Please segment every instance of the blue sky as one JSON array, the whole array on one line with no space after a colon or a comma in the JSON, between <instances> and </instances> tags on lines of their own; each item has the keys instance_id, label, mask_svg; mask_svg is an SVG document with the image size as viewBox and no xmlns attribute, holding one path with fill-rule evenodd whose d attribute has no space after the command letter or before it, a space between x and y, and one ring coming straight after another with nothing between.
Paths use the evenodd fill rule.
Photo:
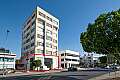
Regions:
<instances>
[{"instance_id":1,"label":"blue sky","mask_svg":"<svg viewBox=\"0 0 120 80\"><path fill-rule=\"evenodd\" d=\"M52 14L56 16L60 20L59 39L59 50L70 49L72 50L79 51L81 55L83 52L83 50L80 43L80 33L85 31L87 27L87 24L94 21L98 15L99 16L101 13L105 13L110 11L119 9L120 7L120 0L0 0L0 47L4 47L8 49L9 49L17 54L17 57L20 57L21 51L21 31L22 25L28 16L30 16L32 12L35 8L37 5L41 7ZM9 29L10 31L7 41L5 41L6 35L6 30Z\"/></svg>"}]
</instances>

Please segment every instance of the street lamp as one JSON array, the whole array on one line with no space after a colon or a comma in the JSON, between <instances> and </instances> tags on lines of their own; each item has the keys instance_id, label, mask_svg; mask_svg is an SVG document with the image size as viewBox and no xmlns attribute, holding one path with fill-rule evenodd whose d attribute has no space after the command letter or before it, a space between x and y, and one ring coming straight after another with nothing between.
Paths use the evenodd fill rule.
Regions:
<instances>
[{"instance_id":1,"label":"street lamp","mask_svg":"<svg viewBox=\"0 0 120 80\"><path fill-rule=\"evenodd\" d=\"M3 78L5 74L5 55L4 53L3 62ZM8 37L8 33L11 31L7 30L6 39L5 40L5 45ZM6 54L6 51L5 52Z\"/></svg>"}]
</instances>

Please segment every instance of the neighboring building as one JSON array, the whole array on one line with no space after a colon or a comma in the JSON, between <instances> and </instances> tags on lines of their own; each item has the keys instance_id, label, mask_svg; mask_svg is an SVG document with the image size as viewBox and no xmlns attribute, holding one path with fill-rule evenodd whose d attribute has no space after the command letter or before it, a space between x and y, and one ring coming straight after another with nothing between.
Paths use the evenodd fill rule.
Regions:
<instances>
[{"instance_id":1,"label":"neighboring building","mask_svg":"<svg viewBox=\"0 0 120 80\"><path fill-rule=\"evenodd\" d=\"M39 7L37 7L33 12L33 13L27 20L24 24L22 30L22 51L21 55L22 63L26 65L27 65L27 69L32 69L32 66L30 64L33 60L37 60L37 59L41 60L43 68L44 69L50 68L54 69L59 68L58 64L59 64L58 45L58 33L59 25L59 21L58 19L47 12Z\"/></svg>"},{"instance_id":2,"label":"neighboring building","mask_svg":"<svg viewBox=\"0 0 120 80\"><path fill-rule=\"evenodd\" d=\"M94 52L93 57L94 64L95 63L99 63L100 61L99 62L99 57L106 56L102 54L95 54Z\"/></svg>"},{"instance_id":3,"label":"neighboring building","mask_svg":"<svg viewBox=\"0 0 120 80\"><path fill-rule=\"evenodd\" d=\"M15 69L15 62L16 54L13 53L8 50L3 49L5 48L0 48L0 69Z\"/></svg>"},{"instance_id":4,"label":"neighboring building","mask_svg":"<svg viewBox=\"0 0 120 80\"><path fill-rule=\"evenodd\" d=\"M83 57L84 67L93 67L94 66L93 55L92 53L85 53Z\"/></svg>"},{"instance_id":5,"label":"neighboring building","mask_svg":"<svg viewBox=\"0 0 120 80\"><path fill-rule=\"evenodd\" d=\"M99 63L99 57L103 56L105 55L93 53L85 53L83 57L82 62L85 64L82 66L87 67L95 67L95 64L98 63Z\"/></svg>"},{"instance_id":6,"label":"neighboring building","mask_svg":"<svg viewBox=\"0 0 120 80\"><path fill-rule=\"evenodd\" d=\"M59 52L61 53L61 67L64 68L74 67L78 67L79 65L80 56L79 52L77 52L69 50L67 50Z\"/></svg>"},{"instance_id":7,"label":"neighboring building","mask_svg":"<svg viewBox=\"0 0 120 80\"><path fill-rule=\"evenodd\" d=\"M80 56L79 67L83 68L84 67L84 63L83 58L84 57Z\"/></svg>"}]
</instances>

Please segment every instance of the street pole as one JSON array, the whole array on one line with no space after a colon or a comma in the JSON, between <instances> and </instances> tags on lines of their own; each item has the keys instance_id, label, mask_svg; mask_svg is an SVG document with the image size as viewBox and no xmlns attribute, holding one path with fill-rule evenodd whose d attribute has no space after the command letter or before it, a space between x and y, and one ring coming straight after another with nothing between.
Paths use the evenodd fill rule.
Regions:
<instances>
[{"instance_id":1,"label":"street pole","mask_svg":"<svg viewBox=\"0 0 120 80\"><path fill-rule=\"evenodd\" d=\"M5 55L4 53L3 62L3 78L5 74ZM8 37L8 33L11 31L7 30L6 39L5 40L5 45Z\"/></svg>"},{"instance_id":2,"label":"street pole","mask_svg":"<svg viewBox=\"0 0 120 80\"><path fill-rule=\"evenodd\" d=\"M5 55L4 53L3 62L4 60L3 64L3 78L5 74L4 73L6 71L4 71L5 59Z\"/></svg>"}]
</instances>

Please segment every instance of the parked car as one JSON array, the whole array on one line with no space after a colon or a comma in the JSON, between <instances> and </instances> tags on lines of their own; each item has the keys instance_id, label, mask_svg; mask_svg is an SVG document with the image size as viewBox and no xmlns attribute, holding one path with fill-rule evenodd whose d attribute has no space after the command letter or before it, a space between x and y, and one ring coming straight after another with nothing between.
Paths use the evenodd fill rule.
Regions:
<instances>
[{"instance_id":1,"label":"parked car","mask_svg":"<svg viewBox=\"0 0 120 80\"><path fill-rule=\"evenodd\" d=\"M77 68L73 67L69 67L68 70L69 71L77 71Z\"/></svg>"},{"instance_id":2,"label":"parked car","mask_svg":"<svg viewBox=\"0 0 120 80\"><path fill-rule=\"evenodd\" d=\"M112 65L111 67L113 70L117 70L120 69L120 66L116 65Z\"/></svg>"}]
</instances>

